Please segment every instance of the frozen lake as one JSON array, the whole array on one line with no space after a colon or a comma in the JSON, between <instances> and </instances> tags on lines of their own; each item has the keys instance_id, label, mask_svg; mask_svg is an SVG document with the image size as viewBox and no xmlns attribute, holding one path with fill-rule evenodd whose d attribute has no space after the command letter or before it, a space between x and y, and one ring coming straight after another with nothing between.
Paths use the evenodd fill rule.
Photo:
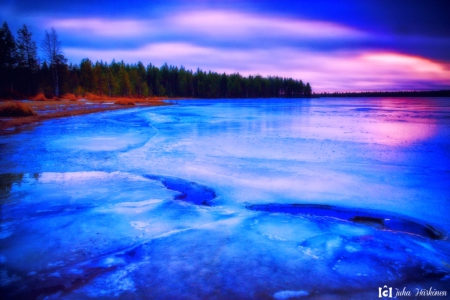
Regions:
<instances>
[{"instance_id":1,"label":"frozen lake","mask_svg":"<svg viewBox=\"0 0 450 300\"><path fill-rule=\"evenodd\" d=\"M319 99L224 100L186 100L167 107L139 108L52 120L19 132L0 134L0 218L0 281L3 298L34 299L112 299L376 299L382 286L400 290L433 289L450 293L450 98L325 98Z\"/></svg>"}]
</instances>

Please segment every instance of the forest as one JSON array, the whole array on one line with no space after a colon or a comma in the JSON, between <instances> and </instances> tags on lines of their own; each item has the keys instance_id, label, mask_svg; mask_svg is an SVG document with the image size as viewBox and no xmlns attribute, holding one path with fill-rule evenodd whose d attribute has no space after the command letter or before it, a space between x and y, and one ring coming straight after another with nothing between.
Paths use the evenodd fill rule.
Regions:
<instances>
[{"instance_id":1,"label":"forest","mask_svg":"<svg viewBox=\"0 0 450 300\"><path fill-rule=\"evenodd\" d=\"M254 98L311 96L312 90L309 83L304 84L301 80L297 80L275 76L263 77L259 75L245 77L238 73L228 74L210 71L206 72L198 68L194 71L166 64L158 67L150 63L146 67L141 61L134 64L127 64L122 61L113 61L109 63L98 61L94 62L87 58L83 59L79 64L70 64L65 56L55 28L45 32L45 36L40 45L44 58L38 58L38 47L26 25L19 29L15 37L5 21L0 29L0 99L24 99L42 92L47 98L57 98L66 93L81 95L88 93L111 97L166 97L189 98Z\"/></svg>"}]
</instances>

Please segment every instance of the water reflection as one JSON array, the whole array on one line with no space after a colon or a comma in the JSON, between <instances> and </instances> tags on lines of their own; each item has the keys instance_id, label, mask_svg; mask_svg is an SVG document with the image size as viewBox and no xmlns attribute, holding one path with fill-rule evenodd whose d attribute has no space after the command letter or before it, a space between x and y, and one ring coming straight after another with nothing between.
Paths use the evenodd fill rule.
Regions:
<instances>
[{"instance_id":1,"label":"water reflection","mask_svg":"<svg viewBox=\"0 0 450 300\"><path fill-rule=\"evenodd\" d=\"M376 137L375 142L395 146L408 146L432 138L436 133L438 129L435 124L439 116L442 112L441 101L434 99L410 98L406 99L398 98L382 98L379 104L379 108L373 112L372 116L376 119L377 123L369 127ZM439 111L435 110L439 107Z\"/></svg>"},{"instance_id":2,"label":"water reflection","mask_svg":"<svg viewBox=\"0 0 450 300\"><path fill-rule=\"evenodd\" d=\"M208 118L208 113L205 109L205 114L197 115L197 118L191 116L193 135L198 137L201 136L210 136L219 133L228 136L238 133L244 135L262 135L279 131L288 128L297 126L300 120L305 120L309 113L311 102L309 99L276 100L270 101L265 99L249 100L236 99L236 100L221 101L216 103L210 101L180 102L185 105L194 104L208 103L220 111L219 115L215 115L209 122L204 122L204 117ZM189 111L189 106L181 108Z\"/></svg>"},{"instance_id":3,"label":"water reflection","mask_svg":"<svg viewBox=\"0 0 450 300\"><path fill-rule=\"evenodd\" d=\"M381 121L370 125L367 129L373 134L375 143L385 144L392 146L407 146L424 141L433 137L437 131L437 127L433 124L426 123L398 122L385 122Z\"/></svg>"},{"instance_id":4,"label":"water reflection","mask_svg":"<svg viewBox=\"0 0 450 300\"><path fill-rule=\"evenodd\" d=\"M231 144L238 150L255 139L264 138L268 139L264 144L264 148L277 144L280 138L287 138L295 140L307 140L361 143L366 145L368 151L373 143L390 147L409 147L419 143L431 140L443 129L435 123L441 121L450 111L445 99L405 98L360 98L356 99L326 98L313 100L293 99L282 103L246 101L237 104L232 101L216 104L207 102L221 112L210 119L207 113L189 117L190 126L184 134L194 140L218 137L215 141L226 147ZM192 102L181 102L182 108L189 112L192 108ZM320 156L328 149L316 150L312 146L312 151ZM343 149L331 149L335 153Z\"/></svg>"}]
</instances>

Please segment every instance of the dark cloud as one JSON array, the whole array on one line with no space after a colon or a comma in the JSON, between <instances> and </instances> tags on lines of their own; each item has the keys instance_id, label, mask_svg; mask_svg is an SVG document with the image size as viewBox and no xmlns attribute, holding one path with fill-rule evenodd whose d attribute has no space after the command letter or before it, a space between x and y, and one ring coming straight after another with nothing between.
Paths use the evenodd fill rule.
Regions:
<instances>
[{"instance_id":1,"label":"dark cloud","mask_svg":"<svg viewBox=\"0 0 450 300\"><path fill-rule=\"evenodd\" d=\"M414 0L367 0L363 1L357 0L338 1L332 0L323 0L321 1L297 1L287 2L263 1L259 6L259 11L270 11L274 13L278 13L332 21L358 28L377 32L401 35L412 35L441 36L450 37L450 19L447 14L450 10L450 1L446 0L434 0L430 1Z\"/></svg>"}]
</instances>

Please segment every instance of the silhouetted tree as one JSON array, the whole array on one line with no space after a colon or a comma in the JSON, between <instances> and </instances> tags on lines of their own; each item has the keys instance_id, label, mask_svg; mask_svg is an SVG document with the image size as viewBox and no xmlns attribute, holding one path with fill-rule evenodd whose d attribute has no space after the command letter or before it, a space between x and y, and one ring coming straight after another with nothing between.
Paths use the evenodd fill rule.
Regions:
<instances>
[{"instance_id":1,"label":"silhouetted tree","mask_svg":"<svg viewBox=\"0 0 450 300\"><path fill-rule=\"evenodd\" d=\"M16 66L16 43L14 37L11 32L6 22L5 21L0 29L0 90L0 97L12 97L14 93L14 69Z\"/></svg>"},{"instance_id":2,"label":"silhouetted tree","mask_svg":"<svg viewBox=\"0 0 450 300\"><path fill-rule=\"evenodd\" d=\"M17 41L16 39L17 47L17 65L19 73L18 76L19 76L22 88L22 93L28 96L37 93L37 85L35 84L35 80L36 74L39 68L37 56L37 48L36 44L32 39L32 35L27 28L25 24L21 29L18 30Z\"/></svg>"},{"instance_id":3,"label":"silhouetted tree","mask_svg":"<svg viewBox=\"0 0 450 300\"><path fill-rule=\"evenodd\" d=\"M50 32L46 31L44 39L41 44L42 49L50 65L50 69L52 74L53 81L54 93L57 97L60 95L60 91L59 74L60 66L66 63L67 59L64 57L61 46L61 41L59 41L58 36L55 29L51 28Z\"/></svg>"},{"instance_id":4,"label":"silhouetted tree","mask_svg":"<svg viewBox=\"0 0 450 300\"><path fill-rule=\"evenodd\" d=\"M305 90L305 95L307 96L311 96L312 92L312 89L309 83L309 81L306 85Z\"/></svg>"},{"instance_id":5,"label":"silhouetted tree","mask_svg":"<svg viewBox=\"0 0 450 300\"><path fill-rule=\"evenodd\" d=\"M46 61L44 61L40 70L39 79L40 79L39 88L40 92L44 93L46 96L51 97L53 94L52 73Z\"/></svg>"},{"instance_id":6,"label":"silhouetted tree","mask_svg":"<svg viewBox=\"0 0 450 300\"><path fill-rule=\"evenodd\" d=\"M96 82L92 66L92 62L87 58L81 60L80 66L79 77L80 85L82 89L83 92L87 92L91 93L94 92L94 85Z\"/></svg>"},{"instance_id":7,"label":"silhouetted tree","mask_svg":"<svg viewBox=\"0 0 450 300\"><path fill-rule=\"evenodd\" d=\"M125 65L122 60L119 73L120 95L125 96L131 96L132 94L132 88L130 80L129 75L125 67Z\"/></svg>"}]
</instances>

